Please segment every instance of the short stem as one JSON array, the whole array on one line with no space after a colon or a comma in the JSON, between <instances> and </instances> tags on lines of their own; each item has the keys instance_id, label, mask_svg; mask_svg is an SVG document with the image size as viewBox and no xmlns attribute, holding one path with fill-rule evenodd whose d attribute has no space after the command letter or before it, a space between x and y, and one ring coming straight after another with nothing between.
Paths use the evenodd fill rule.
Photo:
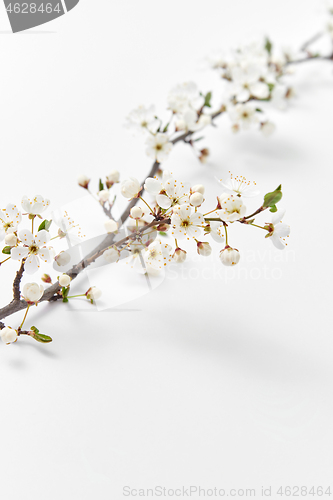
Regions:
<instances>
[{"instance_id":1,"label":"short stem","mask_svg":"<svg viewBox=\"0 0 333 500\"><path fill-rule=\"evenodd\" d=\"M204 218L206 215L212 214L210 213L216 212L217 208L214 209L204 214Z\"/></svg>"},{"instance_id":2,"label":"short stem","mask_svg":"<svg viewBox=\"0 0 333 500\"><path fill-rule=\"evenodd\" d=\"M154 213L152 209L146 201L140 196L139 195L139 199L140 199L144 202L151 212L153 215Z\"/></svg>"},{"instance_id":3,"label":"short stem","mask_svg":"<svg viewBox=\"0 0 333 500\"><path fill-rule=\"evenodd\" d=\"M227 224L225 223L223 223L225 231L226 239L226 246L228 246L228 237Z\"/></svg>"},{"instance_id":4,"label":"short stem","mask_svg":"<svg viewBox=\"0 0 333 500\"><path fill-rule=\"evenodd\" d=\"M263 229L266 231L268 230L266 228L252 223L253 224L248 224L251 226L252 226Z\"/></svg>"},{"instance_id":5,"label":"short stem","mask_svg":"<svg viewBox=\"0 0 333 500\"><path fill-rule=\"evenodd\" d=\"M7 261L11 259L11 255L10 257L6 258L4 261L0 262L0 266Z\"/></svg>"},{"instance_id":6,"label":"short stem","mask_svg":"<svg viewBox=\"0 0 333 500\"><path fill-rule=\"evenodd\" d=\"M81 297L86 296L86 294L80 294L78 295L68 296L67 299Z\"/></svg>"},{"instance_id":7,"label":"short stem","mask_svg":"<svg viewBox=\"0 0 333 500\"><path fill-rule=\"evenodd\" d=\"M27 310L26 311L22 322L18 329L19 330L21 330L23 326L25 321L30 308L30 303L27 307Z\"/></svg>"}]
</instances>

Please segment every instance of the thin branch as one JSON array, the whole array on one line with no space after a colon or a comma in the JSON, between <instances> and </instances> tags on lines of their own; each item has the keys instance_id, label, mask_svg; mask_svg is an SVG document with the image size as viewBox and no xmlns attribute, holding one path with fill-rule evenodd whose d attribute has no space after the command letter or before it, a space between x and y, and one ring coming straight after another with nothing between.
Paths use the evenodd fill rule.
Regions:
<instances>
[{"instance_id":1,"label":"thin branch","mask_svg":"<svg viewBox=\"0 0 333 500\"><path fill-rule=\"evenodd\" d=\"M303 44L300 49L302 51L306 51L308 47L314 43L321 38L324 34L324 32L320 32L316 34Z\"/></svg>"},{"instance_id":2,"label":"thin branch","mask_svg":"<svg viewBox=\"0 0 333 500\"><path fill-rule=\"evenodd\" d=\"M15 301L19 301L21 296L20 287L21 280L24 272L24 269L25 259L22 259L21 265L20 268L16 274L16 276L13 283L13 300Z\"/></svg>"}]
</instances>

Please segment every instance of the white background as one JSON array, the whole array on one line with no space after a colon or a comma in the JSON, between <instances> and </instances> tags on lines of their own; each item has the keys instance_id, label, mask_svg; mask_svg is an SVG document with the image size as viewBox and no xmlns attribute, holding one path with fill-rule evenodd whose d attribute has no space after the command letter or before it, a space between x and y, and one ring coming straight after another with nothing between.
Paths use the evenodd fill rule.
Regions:
<instances>
[{"instance_id":1,"label":"white background","mask_svg":"<svg viewBox=\"0 0 333 500\"><path fill-rule=\"evenodd\" d=\"M209 131L203 144L213 151L208 166L200 165L186 145L177 145L167 165L181 180L204 183L212 197L220 193L213 176L222 177L229 170L256 180L264 195L282 182L287 221L293 227L287 251L280 253L253 228L241 227L233 233L232 244L241 250L242 260L232 276L219 262L217 247L212 258L186 263L184 271L174 270L158 288L112 310L99 311L84 304L82 313L74 313L75 305L43 305L31 314L31 323L55 338L52 345L40 346L26 338L11 346L0 345L1 497L7 500L122 499L122 487L144 488L198 485L208 488L256 488L258 497L262 486L272 486L272 499L278 486L332 486L333 450L333 387L331 309L331 225L333 69L329 62L313 62L297 68L294 80L298 96L286 113L271 112L278 130L268 141L256 132L233 136L227 118L221 118L219 128ZM269 34L277 45L296 47L320 29L324 21L322 4L316 0L163 1L158 0L94 1L82 0L72 12L49 24L23 34L12 35L4 8L0 8L1 84L1 206L40 193L52 200L53 208L84 197L75 180L82 172L97 178L115 168L142 179L150 167L141 138L133 138L123 125L126 114L136 105L154 103L163 111L167 92L176 83L195 79L204 91L215 89L214 102L218 105L220 84L216 74L202 71L202 60L213 48L227 48ZM10 301L10 279L16 267L8 264L1 269L1 304ZM79 223L91 225L97 235L104 220L98 211ZM114 290L118 285L110 266L108 283ZM6 321L16 327L22 314ZM75 284L85 292L86 281Z\"/></svg>"}]
</instances>

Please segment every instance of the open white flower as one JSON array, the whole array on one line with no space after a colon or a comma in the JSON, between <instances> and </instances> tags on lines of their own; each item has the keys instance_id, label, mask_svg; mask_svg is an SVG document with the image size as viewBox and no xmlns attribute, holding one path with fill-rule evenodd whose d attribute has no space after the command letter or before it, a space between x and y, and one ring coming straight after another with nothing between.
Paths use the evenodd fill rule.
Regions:
<instances>
[{"instance_id":1,"label":"open white flower","mask_svg":"<svg viewBox=\"0 0 333 500\"><path fill-rule=\"evenodd\" d=\"M158 132L154 135L148 137L146 141L147 147L146 152L149 157L154 158L157 162L161 163L166 160L168 156L172 149L173 145L169 140L167 134Z\"/></svg>"},{"instance_id":2,"label":"open white flower","mask_svg":"<svg viewBox=\"0 0 333 500\"><path fill-rule=\"evenodd\" d=\"M58 237L61 239L66 238L70 246L74 246L79 243L86 236L82 232L80 225L78 224L71 218L66 210L57 209L56 211L52 212L51 216L54 223L58 228Z\"/></svg>"},{"instance_id":3,"label":"open white flower","mask_svg":"<svg viewBox=\"0 0 333 500\"><path fill-rule=\"evenodd\" d=\"M217 221L211 221L210 224L210 234L214 241L218 242L223 244L225 240L225 228L223 224Z\"/></svg>"},{"instance_id":4,"label":"open white flower","mask_svg":"<svg viewBox=\"0 0 333 500\"><path fill-rule=\"evenodd\" d=\"M23 196L21 204L24 211L29 214L34 215L39 215L46 210L50 203L49 199L44 199L42 196L38 195L33 198L34 199L30 199L26 196Z\"/></svg>"},{"instance_id":5,"label":"open white flower","mask_svg":"<svg viewBox=\"0 0 333 500\"><path fill-rule=\"evenodd\" d=\"M148 178L145 183L144 187L147 192L152 195L155 196L156 202L162 209L167 209L174 205L178 204L180 205L188 202L188 196L185 189L183 184L175 179L170 172L164 170L163 174L162 181L156 178Z\"/></svg>"},{"instance_id":6,"label":"open white flower","mask_svg":"<svg viewBox=\"0 0 333 500\"><path fill-rule=\"evenodd\" d=\"M243 176L238 176L234 177L230 172L230 178L224 182L221 178L219 181L222 186L226 189L228 193L239 195L245 197L253 197L259 195L260 191L256 187L256 182L247 181L247 179Z\"/></svg>"},{"instance_id":7,"label":"open white flower","mask_svg":"<svg viewBox=\"0 0 333 500\"><path fill-rule=\"evenodd\" d=\"M260 81L262 74L262 66L257 64L244 64L241 66L236 66L231 69L231 74L234 84L231 91L238 102L247 102L252 96L260 99L264 99L268 98L270 92L267 83Z\"/></svg>"},{"instance_id":8,"label":"open white flower","mask_svg":"<svg viewBox=\"0 0 333 500\"><path fill-rule=\"evenodd\" d=\"M168 98L168 107L175 113L183 113L190 109L194 109L196 110L201 108L205 100L200 95L197 86L194 82L185 82L174 87L170 92Z\"/></svg>"},{"instance_id":9,"label":"open white flower","mask_svg":"<svg viewBox=\"0 0 333 500\"><path fill-rule=\"evenodd\" d=\"M245 130L249 129L251 125L258 122L258 118L256 108L250 103L245 104L238 104L234 106L230 106L228 109L229 116L234 125L240 126Z\"/></svg>"},{"instance_id":10,"label":"open white flower","mask_svg":"<svg viewBox=\"0 0 333 500\"><path fill-rule=\"evenodd\" d=\"M15 342L17 342L16 341L18 337L17 331L9 327L6 327L0 330L0 336L2 340L5 344L9 344Z\"/></svg>"},{"instance_id":11,"label":"open white flower","mask_svg":"<svg viewBox=\"0 0 333 500\"><path fill-rule=\"evenodd\" d=\"M176 122L176 127L177 131L180 130L195 132L201 130L212 123L212 119L210 115L203 114L202 113L198 119L198 113L192 109L188 109Z\"/></svg>"},{"instance_id":12,"label":"open white flower","mask_svg":"<svg viewBox=\"0 0 333 500\"><path fill-rule=\"evenodd\" d=\"M267 235L271 240L275 247L282 250L285 248L286 244L285 238L289 236L290 232L290 227L286 224L281 222L285 214L286 210L278 210L272 217L272 223L268 225L270 226L270 231Z\"/></svg>"},{"instance_id":13,"label":"open white flower","mask_svg":"<svg viewBox=\"0 0 333 500\"><path fill-rule=\"evenodd\" d=\"M131 111L127 118L127 122L126 124L127 128L130 128L142 133L147 131L156 132L159 126L160 121L156 119L155 112L155 108L153 105L147 108L142 105L135 109L136 110Z\"/></svg>"},{"instance_id":14,"label":"open white flower","mask_svg":"<svg viewBox=\"0 0 333 500\"><path fill-rule=\"evenodd\" d=\"M40 268L40 259L46 262L51 262L50 250L45 246L50 238L49 233L44 230L39 231L35 236L28 230L20 230L19 235L22 244L11 249L11 256L13 260L19 260L26 259L24 266L25 270L29 275L34 273Z\"/></svg>"},{"instance_id":15,"label":"open white flower","mask_svg":"<svg viewBox=\"0 0 333 500\"><path fill-rule=\"evenodd\" d=\"M36 303L40 300L44 293L44 289L42 285L38 285L37 283L28 283L24 285L22 294L25 301L29 303Z\"/></svg>"},{"instance_id":16,"label":"open white flower","mask_svg":"<svg viewBox=\"0 0 333 500\"><path fill-rule=\"evenodd\" d=\"M137 179L133 177L129 177L129 178L124 180L121 184L121 193L126 199L130 200L137 197L141 189L140 183Z\"/></svg>"},{"instance_id":17,"label":"open white flower","mask_svg":"<svg viewBox=\"0 0 333 500\"><path fill-rule=\"evenodd\" d=\"M173 212L171 219L172 229L171 233L175 238L180 239L187 237L192 237L196 238L200 235L204 222L204 218L202 214L198 212L191 213L192 209L189 205L182 205L174 214Z\"/></svg>"},{"instance_id":18,"label":"open white flower","mask_svg":"<svg viewBox=\"0 0 333 500\"><path fill-rule=\"evenodd\" d=\"M219 201L221 206L221 210L216 210L221 220L228 222L233 222L240 219L245 216L246 208L243 204L242 199L238 196L224 194L219 197Z\"/></svg>"},{"instance_id":19,"label":"open white flower","mask_svg":"<svg viewBox=\"0 0 333 500\"><path fill-rule=\"evenodd\" d=\"M147 272L153 274L157 274L162 271L165 266L172 261L172 247L166 243L162 243L160 240L156 240L148 246L143 253L143 256L146 267Z\"/></svg>"},{"instance_id":20,"label":"open white flower","mask_svg":"<svg viewBox=\"0 0 333 500\"><path fill-rule=\"evenodd\" d=\"M0 242L4 238L6 234L12 233L16 231L18 226L22 219L21 214L15 205L9 203L5 209L0 210Z\"/></svg>"}]
</instances>

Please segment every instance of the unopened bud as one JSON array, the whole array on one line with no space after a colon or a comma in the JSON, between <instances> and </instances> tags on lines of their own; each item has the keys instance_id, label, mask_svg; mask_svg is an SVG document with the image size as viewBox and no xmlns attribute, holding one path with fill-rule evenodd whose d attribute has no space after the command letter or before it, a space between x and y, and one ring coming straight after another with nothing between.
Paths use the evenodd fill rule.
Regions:
<instances>
[{"instance_id":1,"label":"unopened bud","mask_svg":"<svg viewBox=\"0 0 333 500\"><path fill-rule=\"evenodd\" d=\"M220 253L220 259L223 264L227 266L231 266L235 265L239 262L240 258L240 254L238 250L227 246Z\"/></svg>"},{"instance_id":2,"label":"unopened bud","mask_svg":"<svg viewBox=\"0 0 333 500\"><path fill-rule=\"evenodd\" d=\"M117 222L112 219L111 219L107 221L106 221L104 225L107 233L112 233L118 230L118 226Z\"/></svg>"},{"instance_id":3,"label":"unopened bud","mask_svg":"<svg viewBox=\"0 0 333 500\"><path fill-rule=\"evenodd\" d=\"M14 233L10 233L5 236L5 241L6 245L13 247L14 246L17 244L17 238L15 234Z\"/></svg>"},{"instance_id":4,"label":"unopened bud","mask_svg":"<svg viewBox=\"0 0 333 500\"><path fill-rule=\"evenodd\" d=\"M180 248L176 248L176 249L173 255L173 259L178 263L182 263L186 260L187 252L183 250Z\"/></svg>"},{"instance_id":5,"label":"unopened bud","mask_svg":"<svg viewBox=\"0 0 333 500\"><path fill-rule=\"evenodd\" d=\"M206 163L208 159L210 153L208 149L206 148L205 148L200 151L199 161L200 159L201 163Z\"/></svg>"},{"instance_id":6,"label":"unopened bud","mask_svg":"<svg viewBox=\"0 0 333 500\"><path fill-rule=\"evenodd\" d=\"M89 184L91 179L84 175L80 175L78 178L78 184L85 189L88 189Z\"/></svg>"},{"instance_id":7,"label":"unopened bud","mask_svg":"<svg viewBox=\"0 0 333 500\"><path fill-rule=\"evenodd\" d=\"M191 195L189 200L191 205L194 207L198 207L203 203L204 199L203 194L199 193L200 192L196 192Z\"/></svg>"},{"instance_id":8,"label":"unopened bud","mask_svg":"<svg viewBox=\"0 0 333 500\"><path fill-rule=\"evenodd\" d=\"M47 274L43 274L43 277L42 275L41 279L43 282L48 284L52 284L52 280L50 276Z\"/></svg>"},{"instance_id":9,"label":"unopened bud","mask_svg":"<svg viewBox=\"0 0 333 500\"><path fill-rule=\"evenodd\" d=\"M67 265L70 261L71 260L71 256L67 252L63 251L56 256L55 257L55 261L57 262L58 266L63 266Z\"/></svg>"},{"instance_id":10,"label":"unopened bud","mask_svg":"<svg viewBox=\"0 0 333 500\"><path fill-rule=\"evenodd\" d=\"M143 214L144 214L142 209L139 207L135 206L131 209L130 214L130 215L133 219L138 220L142 218Z\"/></svg>"},{"instance_id":11,"label":"unopened bud","mask_svg":"<svg viewBox=\"0 0 333 500\"><path fill-rule=\"evenodd\" d=\"M197 245L197 251L199 255L204 256L210 256L212 251L212 249L209 243L207 242L198 242Z\"/></svg>"}]
</instances>

